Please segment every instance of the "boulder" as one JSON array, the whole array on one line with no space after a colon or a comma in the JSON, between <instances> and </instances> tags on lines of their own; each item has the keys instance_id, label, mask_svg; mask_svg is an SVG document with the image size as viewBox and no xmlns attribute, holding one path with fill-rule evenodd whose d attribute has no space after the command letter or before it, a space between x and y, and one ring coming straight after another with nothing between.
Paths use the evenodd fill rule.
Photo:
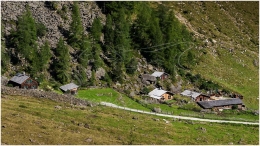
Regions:
<instances>
[{"instance_id":1,"label":"boulder","mask_svg":"<svg viewBox=\"0 0 260 146\"><path fill-rule=\"evenodd\" d=\"M7 77L3 76L1 76L1 85L5 85L3 86L7 85L8 81L9 81Z\"/></svg>"},{"instance_id":2,"label":"boulder","mask_svg":"<svg viewBox=\"0 0 260 146\"><path fill-rule=\"evenodd\" d=\"M101 66L99 69L98 67L98 71L97 69L95 76L96 76L96 78L100 79L105 76L106 70L105 72L105 68L104 70Z\"/></svg>"},{"instance_id":3,"label":"boulder","mask_svg":"<svg viewBox=\"0 0 260 146\"><path fill-rule=\"evenodd\" d=\"M134 97L135 96L135 92L133 91L131 91L129 95L130 97Z\"/></svg>"}]
</instances>

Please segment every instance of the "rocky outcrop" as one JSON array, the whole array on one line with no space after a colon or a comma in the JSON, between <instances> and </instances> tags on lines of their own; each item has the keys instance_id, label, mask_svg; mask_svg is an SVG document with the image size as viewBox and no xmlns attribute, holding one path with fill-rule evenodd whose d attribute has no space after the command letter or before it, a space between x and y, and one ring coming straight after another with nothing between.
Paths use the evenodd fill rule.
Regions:
<instances>
[{"instance_id":1,"label":"rocky outcrop","mask_svg":"<svg viewBox=\"0 0 260 146\"><path fill-rule=\"evenodd\" d=\"M62 2L57 2L57 10L53 10L47 7L45 1L28 1L30 2L22 1L6 1L1 3L1 11L2 23L4 26L4 32L6 36L10 35L10 31L15 28L15 21L17 21L20 16L24 13L26 9L27 3L32 14L36 21L44 24L48 30L46 35L38 40L40 45L47 40L50 43L51 47L55 48L59 38L63 36L64 31L68 31L71 21L71 10L73 3L68 1ZM101 23L105 24L105 15L103 15L101 11L95 2L89 1L84 2L78 2L82 20L83 26L85 29L85 34L87 34L87 28L91 26L94 19L99 18L101 19ZM62 18L62 16L57 12L62 10L62 6L66 6L69 10L63 14L68 18L66 19Z\"/></svg>"}]
</instances>

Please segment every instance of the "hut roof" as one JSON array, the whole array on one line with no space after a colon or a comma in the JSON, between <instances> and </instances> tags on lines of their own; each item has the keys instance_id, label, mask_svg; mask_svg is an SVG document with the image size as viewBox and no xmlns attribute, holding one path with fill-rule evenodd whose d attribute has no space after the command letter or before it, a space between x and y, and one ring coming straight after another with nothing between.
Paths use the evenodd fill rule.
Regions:
<instances>
[{"instance_id":1,"label":"hut roof","mask_svg":"<svg viewBox=\"0 0 260 146\"><path fill-rule=\"evenodd\" d=\"M197 104L202 107L202 108L207 109L215 107L225 106L230 105L234 105L243 104L242 100L238 98L231 98L233 99L220 100L204 101L198 101Z\"/></svg>"},{"instance_id":2,"label":"hut roof","mask_svg":"<svg viewBox=\"0 0 260 146\"><path fill-rule=\"evenodd\" d=\"M171 92L156 88L157 89L155 89L147 94L149 95L149 96L153 98L159 99L163 98L161 96L166 93L174 94L172 93Z\"/></svg>"},{"instance_id":3,"label":"hut roof","mask_svg":"<svg viewBox=\"0 0 260 146\"><path fill-rule=\"evenodd\" d=\"M30 77L20 73L17 74L10 79L10 81L20 84L21 84L29 78L30 78Z\"/></svg>"},{"instance_id":4,"label":"hut roof","mask_svg":"<svg viewBox=\"0 0 260 146\"><path fill-rule=\"evenodd\" d=\"M163 75L164 74L166 73L162 72L155 71L153 74L150 74L155 77L159 77Z\"/></svg>"},{"instance_id":5,"label":"hut roof","mask_svg":"<svg viewBox=\"0 0 260 146\"><path fill-rule=\"evenodd\" d=\"M60 87L60 89L66 92L68 90L75 89L73 88L78 88L79 86L73 83L69 83L69 84L64 85Z\"/></svg>"},{"instance_id":6,"label":"hut roof","mask_svg":"<svg viewBox=\"0 0 260 146\"><path fill-rule=\"evenodd\" d=\"M142 80L145 81L150 81L155 82L156 81L156 77L153 76L148 74L143 74L142 76Z\"/></svg>"},{"instance_id":7,"label":"hut roof","mask_svg":"<svg viewBox=\"0 0 260 146\"><path fill-rule=\"evenodd\" d=\"M194 99L200 95L201 93L196 92L188 90L186 90L182 92L181 95L186 96L188 96L194 98Z\"/></svg>"}]
</instances>

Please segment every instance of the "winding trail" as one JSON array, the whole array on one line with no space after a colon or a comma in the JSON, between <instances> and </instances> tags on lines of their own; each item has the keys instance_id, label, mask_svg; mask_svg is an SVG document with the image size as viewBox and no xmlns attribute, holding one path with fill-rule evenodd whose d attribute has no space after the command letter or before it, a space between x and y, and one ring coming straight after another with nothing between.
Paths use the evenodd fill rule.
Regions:
<instances>
[{"instance_id":1,"label":"winding trail","mask_svg":"<svg viewBox=\"0 0 260 146\"><path fill-rule=\"evenodd\" d=\"M111 103L105 102L100 102L101 105L107 106L111 107L125 110L135 112L146 114L155 115L164 117L168 117L172 118L181 119L197 121L207 122L224 123L242 124L251 125L259 125L259 123L248 122L238 121L231 121L219 120L203 119L190 117L180 116L172 115L162 114L150 112L143 111L141 110L133 109L129 108L116 105Z\"/></svg>"}]
</instances>

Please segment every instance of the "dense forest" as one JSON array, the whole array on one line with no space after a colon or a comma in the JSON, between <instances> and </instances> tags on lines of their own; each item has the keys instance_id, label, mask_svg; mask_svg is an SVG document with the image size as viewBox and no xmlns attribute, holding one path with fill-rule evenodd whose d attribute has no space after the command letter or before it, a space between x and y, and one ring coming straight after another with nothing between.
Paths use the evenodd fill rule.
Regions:
<instances>
[{"instance_id":1,"label":"dense forest","mask_svg":"<svg viewBox=\"0 0 260 146\"><path fill-rule=\"evenodd\" d=\"M181 24L175 16L173 10L163 5L154 6L146 2L117 2L97 2L98 6L102 9L102 13L106 15L106 21L104 26L99 18L95 18L91 26L87 28L84 28L81 21L78 2L74 2L71 10L72 14L69 32L64 33L60 38L56 48L51 48L47 40L43 45L37 44L37 39L45 36L48 29L41 23L35 21L27 5L24 15L20 16L16 24L16 29L12 30L11 34L2 45L1 53L2 57L1 62L2 67L1 73L9 72L8 67L10 64L15 65L23 65L19 71L24 71L32 76L40 83L44 83L48 80L48 84L57 89L60 85L74 81L84 87L96 85L95 72L101 67L105 68L107 72L101 80L109 86L116 82L125 83L124 76L133 76L138 74L137 72L138 57L145 57L148 63L160 69L162 69L169 74L173 84L177 81L176 75L188 80L200 89L215 90L220 86L212 82L208 82L199 75L192 75L190 72L191 67L198 62L193 47L197 40L193 38L193 34L188 31L185 26ZM86 75L86 68L91 65L92 76L89 80ZM62 6L61 14L67 12L68 8ZM55 9L55 2L48 2L51 8ZM12 50L5 50L6 45L9 48L14 48L15 54L11 53ZM46 73L50 73L52 78L46 78ZM83 31L88 30L87 36ZM71 47L76 51L69 51Z\"/></svg>"}]
</instances>

